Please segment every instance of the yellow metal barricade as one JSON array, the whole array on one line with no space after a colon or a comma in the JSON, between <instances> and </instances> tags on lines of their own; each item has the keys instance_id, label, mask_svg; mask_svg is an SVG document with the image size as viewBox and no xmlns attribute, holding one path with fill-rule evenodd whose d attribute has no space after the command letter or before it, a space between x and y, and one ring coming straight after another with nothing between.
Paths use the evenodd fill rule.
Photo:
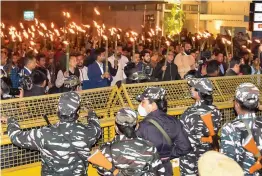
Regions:
<instances>
[{"instance_id":1,"label":"yellow metal barricade","mask_svg":"<svg viewBox=\"0 0 262 176\"><path fill-rule=\"evenodd\" d=\"M115 134L114 125L114 117L116 113L120 108L129 106L130 107L136 109L139 103L135 99L138 94L142 93L145 88L151 86L161 86L167 90L168 109L168 113L173 115L179 118L186 108L194 103L190 96L189 87L186 81L170 81L168 82L147 83L139 84L122 85L119 89L116 87L109 87L83 91L79 92L82 99L81 103L80 116L79 120L84 123L86 123L86 119L82 116L86 115L88 109L92 108L99 116L102 128L102 135L98 142L94 147L95 148L99 147L102 143L112 140ZM46 125L43 115L46 114L52 124L56 123L58 120L56 113L57 113L57 103L60 94L51 95L25 98L21 99L17 99L5 100L1 102L1 114L3 115L15 117L23 130L28 130L34 128L39 128ZM6 176L17 175L40 175L40 156L38 151L33 151L19 148L11 144L6 132L6 125L2 125L1 142L1 164L2 174ZM236 88L240 83L247 82L252 82L258 87L262 96L262 75L258 75L254 76L226 77L211 78L214 88L214 104L218 106L223 116L222 123L225 123L235 118L232 101ZM89 166L89 175L97 175L96 170ZM260 110L257 115L262 117L262 113ZM179 173L176 167L175 173Z\"/></svg>"}]
</instances>

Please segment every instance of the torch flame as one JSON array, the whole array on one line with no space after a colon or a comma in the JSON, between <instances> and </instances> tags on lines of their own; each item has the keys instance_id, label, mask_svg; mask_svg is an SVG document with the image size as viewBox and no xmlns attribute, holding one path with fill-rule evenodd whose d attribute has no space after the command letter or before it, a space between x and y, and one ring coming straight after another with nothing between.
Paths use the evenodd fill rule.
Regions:
<instances>
[{"instance_id":1,"label":"torch flame","mask_svg":"<svg viewBox=\"0 0 262 176\"><path fill-rule=\"evenodd\" d=\"M98 25L96 21L93 21L95 27L99 26Z\"/></svg>"},{"instance_id":2,"label":"torch flame","mask_svg":"<svg viewBox=\"0 0 262 176\"><path fill-rule=\"evenodd\" d=\"M96 9L98 8L94 8L94 10L96 14L96 15L100 15L100 12Z\"/></svg>"},{"instance_id":3,"label":"torch flame","mask_svg":"<svg viewBox=\"0 0 262 176\"><path fill-rule=\"evenodd\" d=\"M44 36L43 32L42 32L38 30L39 35Z\"/></svg>"},{"instance_id":4,"label":"torch flame","mask_svg":"<svg viewBox=\"0 0 262 176\"><path fill-rule=\"evenodd\" d=\"M69 12L67 12L66 15L67 18L70 18L71 17Z\"/></svg>"},{"instance_id":5,"label":"torch flame","mask_svg":"<svg viewBox=\"0 0 262 176\"><path fill-rule=\"evenodd\" d=\"M30 45L33 46L37 45L32 41L30 41Z\"/></svg>"},{"instance_id":6,"label":"torch flame","mask_svg":"<svg viewBox=\"0 0 262 176\"><path fill-rule=\"evenodd\" d=\"M44 23L40 23L40 25L44 30L48 30L47 29Z\"/></svg>"},{"instance_id":7,"label":"torch flame","mask_svg":"<svg viewBox=\"0 0 262 176\"><path fill-rule=\"evenodd\" d=\"M231 31L229 29L228 32L229 36L232 36Z\"/></svg>"},{"instance_id":8,"label":"torch flame","mask_svg":"<svg viewBox=\"0 0 262 176\"><path fill-rule=\"evenodd\" d=\"M50 40L53 41L53 35L50 35Z\"/></svg>"},{"instance_id":9,"label":"torch flame","mask_svg":"<svg viewBox=\"0 0 262 176\"><path fill-rule=\"evenodd\" d=\"M83 25L84 27L89 28L90 28L90 25Z\"/></svg>"},{"instance_id":10,"label":"torch flame","mask_svg":"<svg viewBox=\"0 0 262 176\"><path fill-rule=\"evenodd\" d=\"M54 28L54 23L52 21L51 26L51 28Z\"/></svg>"},{"instance_id":11,"label":"torch flame","mask_svg":"<svg viewBox=\"0 0 262 176\"><path fill-rule=\"evenodd\" d=\"M227 44L230 45L233 43L231 41L227 41Z\"/></svg>"},{"instance_id":12,"label":"torch flame","mask_svg":"<svg viewBox=\"0 0 262 176\"><path fill-rule=\"evenodd\" d=\"M32 32L33 31L35 31L35 29L33 25L31 25Z\"/></svg>"},{"instance_id":13,"label":"torch flame","mask_svg":"<svg viewBox=\"0 0 262 176\"><path fill-rule=\"evenodd\" d=\"M26 31L24 29L23 34L23 36L27 39L28 39L28 35Z\"/></svg>"},{"instance_id":14,"label":"torch flame","mask_svg":"<svg viewBox=\"0 0 262 176\"><path fill-rule=\"evenodd\" d=\"M73 29L69 28L69 32L73 34L75 34L75 31Z\"/></svg>"},{"instance_id":15,"label":"torch flame","mask_svg":"<svg viewBox=\"0 0 262 176\"><path fill-rule=\"evenodd\" d=\"M63 44L68 45L70 43L67 41L63 41Z\"/></svg>"},{"instance_id":16,"label":"torch flame","mask_svg":"<svg viewBox=\"0 0 262 176\"><path fill-rule=\"evenodd\" d=\"M24 27L22 23L20 21L20 26L23 30L24 28Z\"/></svg>"},{"instance_id":17,"label":"torch flame","mask_svg":"<svg viewBox=\"0 0 262 176\"><path fill-rule=\"evenodd\" d=\"M35 24L38 25L38 21L35 17Z\"/></svg>"},{"instance_id":18,"label":"torch flame","mask_svg":"<svg viewBox=\"0 0 262 176\"><path fill-rule=\"evenodd\" d=\"M103 35L104 40L108 40L107 36L105 35Z\"/></svg>"}]
</instances>

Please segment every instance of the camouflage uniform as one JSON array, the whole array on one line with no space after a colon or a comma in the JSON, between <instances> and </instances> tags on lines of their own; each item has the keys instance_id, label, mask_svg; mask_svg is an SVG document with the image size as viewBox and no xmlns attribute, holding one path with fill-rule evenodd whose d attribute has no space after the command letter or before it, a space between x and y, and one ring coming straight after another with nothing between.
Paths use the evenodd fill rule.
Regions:
<instances>
[{"instance_id":1,"label":"camouflage uniform","mask_svg":"<svg viewBox=\"0 0 262 176\"><path fill-rule=\"evenodd\" d=\"M254 163L255 165L256 160L253 155L253 154L244 149L242 146L244 144L245 136L243 135L249 128L255 140L257 146L262 154L262 118L260 117L258 118L254 112L249 112L245 114L236 116L236 119L231 122L226 123L222 128L221 133L221 152L235 160L242 168L244 170L245 176L250 176L252 175L257 176L261 176L262 172L258 173L250 174L249 169ZM257 106L259 99L259 91L257 87L250 83L243 83L237 88L236 93L235 99L241 102L245 105L250 105L254 104L255 108Z\"/></svg>"},{"instance_id":2,"label":"camouflage uniform","mask_svg":"<svg viewBox=\"0 0 262 176\"><path fill-rule=\"evenodd\" d=\"M209 137L209 131L200 116L205 114L211 110L212 119L215 133L217 134L221 126L221 115L219 110L213 105L206 105L203 100L201 100L196 102L193 106L189 107L182 115L180 119L184 126L184 128L188 134L190 142L193 149L190 153L184 156L180 157L180 172L182 176L189 176L198 175L198 171L197 162L201 155L210 150L212 150L211 144L202 142L201 137ZM211 83L208 79L204 78L197 79L193 78L188 81L188 84L196 89L200 92L210 95L212 94L213 88Z\"/></svg>"},{"instance_id":3,"label":"camouflage uniform","mask_svg":"<svg viewBox=\"0 0 262 176\"><path fill-rule=\"evenodd\" d=\"M77 121L77 113L80 103L80 96L74 92L68 92L60 96L58 107L58 112L60 120L58 123L52 126L45 127L38 129L33 129L29 131L22 131L17 121L13 118L8 118L8 134L13 144L14 144L20 147L40 151L42 163L42 168L41 175L46 176L82 176L87 174L88 163L87 159L90 154L91 146L94 145L101 134L101 129L98 118L95 113L90 111L88 117L88 125L83 125Z\"/></svg>"},{"instance_id":4,"label":"camouflage uniform","mask_svg":"<svg viewBox=\"0 0 262 176\"><path fill-rule=\"evenodd\" d=\"M121 174L118 175L122 175L137 176L135 175L144 176L154 176L154 175L158 176L162 175L164 176L165 170L160 159L156 148L149 142L139 137L135 138L128 138L124 135L121 134L116 136L111 142L108 142L102 146L101 145L101 150L104 155L109 161L113 163L114 167L120 170ZM116 118L116 123L120 125L127 126L133 126L137 124L138 117L136 112L129 108L123 108L117 113ZM98 171L101 175L112 175L112 173L100 167L99 166Z\"/></svg>"}]
</instances>

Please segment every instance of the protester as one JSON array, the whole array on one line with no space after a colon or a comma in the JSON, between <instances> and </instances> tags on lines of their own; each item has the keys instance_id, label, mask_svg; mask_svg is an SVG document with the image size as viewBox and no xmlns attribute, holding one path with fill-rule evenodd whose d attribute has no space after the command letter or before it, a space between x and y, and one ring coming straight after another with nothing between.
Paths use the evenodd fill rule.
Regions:
<instances>
[{"instance_id":1,"label":"protester","mask_svg":"<svg viewBox=\"0 0 262 176\"><path fill-rule=\"evenodd\" d=\"M112 67L110 62L108 62L108 68L106 68L106 62L105 53L105 49L101 48L97 50L96 51L96 61L90 65L88 67L88 75L89 81L84 84L88 84L83 86L84 89L97 88L110 86L111 83L113 79L112 75L116 75L117 69L113 68Z\"/></svg>"},{"instance_id":2,"label":"protester","mask_svg":"<svg viewBox=\"0 0 262 176\"><path fill-rule=\"evenodd\" d=\"M195 58L189 54L191 54L191 48L192 48L190 43L184 43L182 46L182 48L181 53L177 54L174 60L174 64L176 64L178 68L178 72L182 78L183 78L186 73L190 70L196 69L195 68Z\"/></svg>"},{"instance_id":3,"label":"protester","mask_svg":"<svg viewBox=\"0 0 262 176\"><path fill-rule=\"evenodd\" d=\"M42 71L38 70L34 70L30 76L32 80L32 84L33 84L31 89L29 90L24 90L24 97L36 96L45 95L45 90L46 92L45 86L46 88L47 80L48 80L46 76Z\"/></svg>"},{"instance_id":4,"label":"protester","mask_svg":"<svg viewBox=\"0 0 262 176\"><path fill-rule=\"evenodd\" d=\"M256 56L253 57L253 62L251 68L252 71L252 75L261 74L262 74L262 68L260 66L260 59Z\"/></svg>"},{"instance_id":5,"label":"protester","mask_svg":"<svg viewBox=\"0 0 262 176\"><path fill-rule=\"evenodd\" d=\"M219 76L223 76L225 75L227 70L227 66L225 62L224 61L224 56L222 51L218 50L217 49L215 53L214 51L215 59L219 64Z\"/></svg>"},{"instance_id":6,"label":"protester","mask_svg":"<svg viewBox=\"0 0 262 176\"><path fill-rule=\"evenodd\" d=\"M63 67L63 69L58 71L57 78L55 84L56 86L59 90L59 92L65 92L70 91L70 89L64 86L64 82L69 76L73 75L77 77L78 79L80 76L79 69L77 67L76 55L72 54L71 56L70 54L68 66L68 72L65 67L64 69Z\"/></svg>"},{"instance_id":7,"label":"protester","mask_svg":"<svg viewBox=\"0 0 262 176\"><path fill-rule=\"evenodd\" d=\"M122 54L123 50L122 52L122 46L120 45L118 45L116 51L116 53L110 57L109 56L108 60L111 64L114 69L117 69L117 72L115 76L113 76L113 79L111 83L112 86L116 84L119 81L125 80L126 76L124 72L124 68L129 61L127 57L126 57Z\"/></svg>"},{"instance_id":8,"label":"protester","mask_svg":"<svg viewBox=\"0 0 262 176\"><path fill-rule=\"evenodd\" d=\"M216 60L211 60L206 63L207 64L206 69L206 77L218 77L219 75L220 69L219 65L220 65L218 61Z\"/></svg>"},{"instance_id":9,"label":"protester","mask_svg":"<svg viewBox=\"0 0 262 176\"><path fill-rule=\"evenodd\" d=\"M36 62L36 58L33 54L32 56L32 53L29 53L25 58L24 62L24 66L22 70L21 68L20 75L22 78L25 75L29 76L36 67L37 66Z\"/></svg>"},{"instance_id":10,"label":"protester","mask_svg":"<svg viewBox=\"0 0 262 176\"><path fill-rule=\"evenodd\" d=\"M163 81L180 80L181 78L178 72L178 68L176 64L174 64L174 53L171 51L169 51L166 57L167 57L165 62L165 60L160 61L157 65L154 71L154 77L158 79L160 82L160 80Z\"/></svg>"},{"instance_id":11,"label":"protester","mask_svg":"<svg viewBox=\"0 0 262 176\"><path fill-rule=\"evenodd\" d=\"M234 76L239 74L240 72L240 58L238 57L233 57L233 58L230 62L230 67L225 75L226 76Z\"/></svg>"}]
</instances>

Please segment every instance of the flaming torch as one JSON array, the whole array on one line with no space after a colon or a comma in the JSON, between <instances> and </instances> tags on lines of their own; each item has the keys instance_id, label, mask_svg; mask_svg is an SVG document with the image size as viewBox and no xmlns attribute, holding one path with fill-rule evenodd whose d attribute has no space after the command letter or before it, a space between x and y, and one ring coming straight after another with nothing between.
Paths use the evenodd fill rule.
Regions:
<instances>
[{"instance_id":1,"label":"flaming torch","mask_svg":"<svg viewBox=\"0 0 262 176\"><path fill-rule=\"evenodd\" d=\"M106 42L106 54L105 52L106 56L105 55L106 58L106 68L105 72L108 72L108 40L107 36L104 35L103 37Z\"/></svg>"},{"instance_id":2,"label":"flaming torch","mask_svg":"<svg viewBox=\"0 0 262 176\"><path fill-rule=\"evenodd\" d=\"M170 42L168 41L166 41L167 47L167 52L165 58L165 62L164 66L166 67L167 65L167 59L169 51ZM162 76L162 80L163 80L165 75L165 71L163 71Z\"/></svg>"}]
</instances>

